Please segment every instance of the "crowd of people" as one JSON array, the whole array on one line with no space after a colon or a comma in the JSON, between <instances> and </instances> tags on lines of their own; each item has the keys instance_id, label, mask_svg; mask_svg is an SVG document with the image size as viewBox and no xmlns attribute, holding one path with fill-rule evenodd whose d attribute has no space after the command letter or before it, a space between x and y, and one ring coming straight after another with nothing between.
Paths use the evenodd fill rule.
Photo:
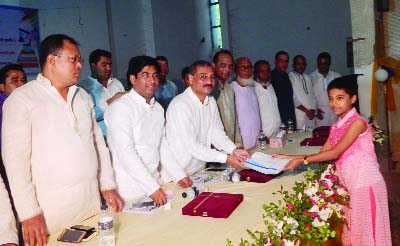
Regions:
<instances>
[{"instance_id":1,"label":"crowd of people","mask_svg":"<svg viewBox=\"0 0 400 246\"><path fill-rule=\"evenodd\" d=\"M190 176L204 168L207 162L227 163L235 168L246 168L243 161L249 157L249 151L256 146L260 129L270 138L284 124L292 120L296 129L306 129L333 124L337 114L329 106L327 89L330 82L341 75L330 69L331 57L324 51L317 56L317 69L310 75L304 74L307 64L305 56L297 55L292 60L293 71L288 74L289 54L283 50L276 53L272 72L270 63L265 60L255 61L255 66L247 56L234 59L232 52L223 49L216 52L211 62L198 60L182 70L182 81L175 83L167 79L169 69L168 58L162 57L137 56L130 59L126 76L129 87L127 91L119 80L112 77L112 56L110 52L98 49L93 51L89 57L91 75L84 80L78 82L83 62L77 42L71 37L61 34L47 36L40 44L39 57L42 70L35 79L27 83L24 71L19 65L7 65L0 70L1 133L2 161L2 179L0 183L0 213L3 217L0 223L0 244L18 245L16 221L21 222L23 241L28 245L46 245L47 235L76 224L98 212L102 201L118 212L122 210L124 202L147 195L158 204L166 204L166 196L161 185L172 181L184 189L193 185ZM307 157L301 156L294 159L286 169L291 169L305 161ZM309 156L312 161L321 161L320 156ZM328 158L334 159L338 157L336 152ZM357 130L360 134L366 129L361 127Z\"/></svg>"}]
</instances>

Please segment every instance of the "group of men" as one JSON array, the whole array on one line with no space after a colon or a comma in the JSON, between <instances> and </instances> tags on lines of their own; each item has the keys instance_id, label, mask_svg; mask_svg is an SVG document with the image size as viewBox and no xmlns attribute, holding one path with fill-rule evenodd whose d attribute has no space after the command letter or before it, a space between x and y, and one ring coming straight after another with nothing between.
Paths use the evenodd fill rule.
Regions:
<instances>
[{"instance_id":1,"label":"group of men","mask_svg":"<svg viewBox=\"0 0 400 246\"><path fill-rule=\"evenodd\" d=\"M143 196L148 196L158 204L164 204L167 200L161 184L172 181L184 188L192 186L191 175L204 168L207 162L227 163L235 168L245 168L244 161L249 155L248 149L255 147L260 128L270 137L280 124L290 119L303 123L298 116L305 116L309 121L326 119L328 112L319 101L315 83L329 82L334 76L329 69L330 57L319 55L318 60L319 69L315 72L315 81L304 74L306 63L304 56L296 56L293 62L294 73L286 74L289 56L286 52L279 52L275 58L275 69L271 72L269 63L264 60L256 62L254 68L249 58L243 56L234 61L232 53L227 50L221 50L216 53L212 63L200 60L193 63L182 72L183 82L181 90L171 81L167 80L168 60L164 57L135 56L130 60L126 77L130 90L126 91L120 81L112 77L112 58L110 52L98 49L91 53L89 59L91 74L87 79L78 82L83 62L77 42L71 37L61 34L47 36L41 43L39 53L42 72L37 75L36 79L27 83L22 68L2 69L0 76L0 102L4 104L2 108L2 160L5 166L7 182L0 181L0 213L4 219L0 223L0 244L18 245L18 240L13 212L4 183L9 184L17 218L21 222L24 242L29 245L45 245L49 234L78 223L99 212L101 199L118 212L122 210L124 202ZM325 72L320 67L320 60L325 60ZM230 81L234 70L237 77ZM318 88L326 88L325 83Z\"/></svg>"}]
</instances>

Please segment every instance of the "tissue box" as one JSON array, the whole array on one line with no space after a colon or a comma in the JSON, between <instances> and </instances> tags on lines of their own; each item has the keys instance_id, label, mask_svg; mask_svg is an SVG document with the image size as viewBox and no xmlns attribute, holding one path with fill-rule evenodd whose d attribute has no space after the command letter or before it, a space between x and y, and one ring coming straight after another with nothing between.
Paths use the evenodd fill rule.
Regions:
<instances>
[{"instance_id":1,"label":"tissue box","mask_svg":"<svg viewBox=\"0 0 400 246\"><path fill-rule=\"evenodd\" d=\"M284 131L280 131L278 132L273 134L270 138L270 143L269 147L272 148L281 148L285 145L286 141L286 132Z\"/></svg>"},{"instance_id":2,"label":"tissue box","mask_svg":"<svg viewBox=\"0 0 400 246\"><path fill-rule=\"evenodd\" d=\"M243 195L241 194L219 193L207 192L203 192L200 194L182 208L182 214L192 216L210 217L217 218L227 218L237 207L243 200Z\"/></svg>"}]
</instances>

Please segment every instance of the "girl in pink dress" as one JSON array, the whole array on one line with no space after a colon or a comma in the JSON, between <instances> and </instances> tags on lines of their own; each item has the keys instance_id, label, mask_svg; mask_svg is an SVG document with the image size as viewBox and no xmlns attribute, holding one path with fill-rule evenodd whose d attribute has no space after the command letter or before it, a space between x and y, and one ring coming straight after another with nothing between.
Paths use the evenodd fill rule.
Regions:
<instances>
[{"instance_id":1,"label":"girl in pink dress","mask_svg":"<svg viewBox=\"0 0 400 246\"><path fill-rule=\"evenodd\" d=\"M362 246L388 246L392 245L391 240L387 192L384 180L379 170L379 166L375 153L371 131L366 120L358 114L354 106L357 102L357 76L354 75L350 76L343 76L332 81L328 86L329 105L332 110L339 118L331 127L329 138L321 149L320 153L306 156L302 155L276 155L276 157L291 159L284 170L292 170L302 164L314 163L331 160L334 160L339 178L343 185L347 187L350 195L350 208L345 210L348 226L344 226L343 230L342 239L343 245Z\"/></svg>"}]
</instances>

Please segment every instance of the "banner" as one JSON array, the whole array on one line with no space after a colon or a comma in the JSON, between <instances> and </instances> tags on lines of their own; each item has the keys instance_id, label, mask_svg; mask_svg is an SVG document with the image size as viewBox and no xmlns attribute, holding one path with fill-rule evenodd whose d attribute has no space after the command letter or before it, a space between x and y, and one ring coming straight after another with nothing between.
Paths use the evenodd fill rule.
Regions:
<instances>
[{"instance_id":1,"label":"banner","mask_svg":"<svg viewBox=\"0 0 400 246\"><path fill-rule=\"evenodd\" d=\"M36 9L25 8L10 6L0 5L0 67L12 63L17 63L23 66L24 69L27 74L35 74L40 71L38 50L40 41L39 33L38 14L38 10Z\"/></svg>"}]
</instances>

